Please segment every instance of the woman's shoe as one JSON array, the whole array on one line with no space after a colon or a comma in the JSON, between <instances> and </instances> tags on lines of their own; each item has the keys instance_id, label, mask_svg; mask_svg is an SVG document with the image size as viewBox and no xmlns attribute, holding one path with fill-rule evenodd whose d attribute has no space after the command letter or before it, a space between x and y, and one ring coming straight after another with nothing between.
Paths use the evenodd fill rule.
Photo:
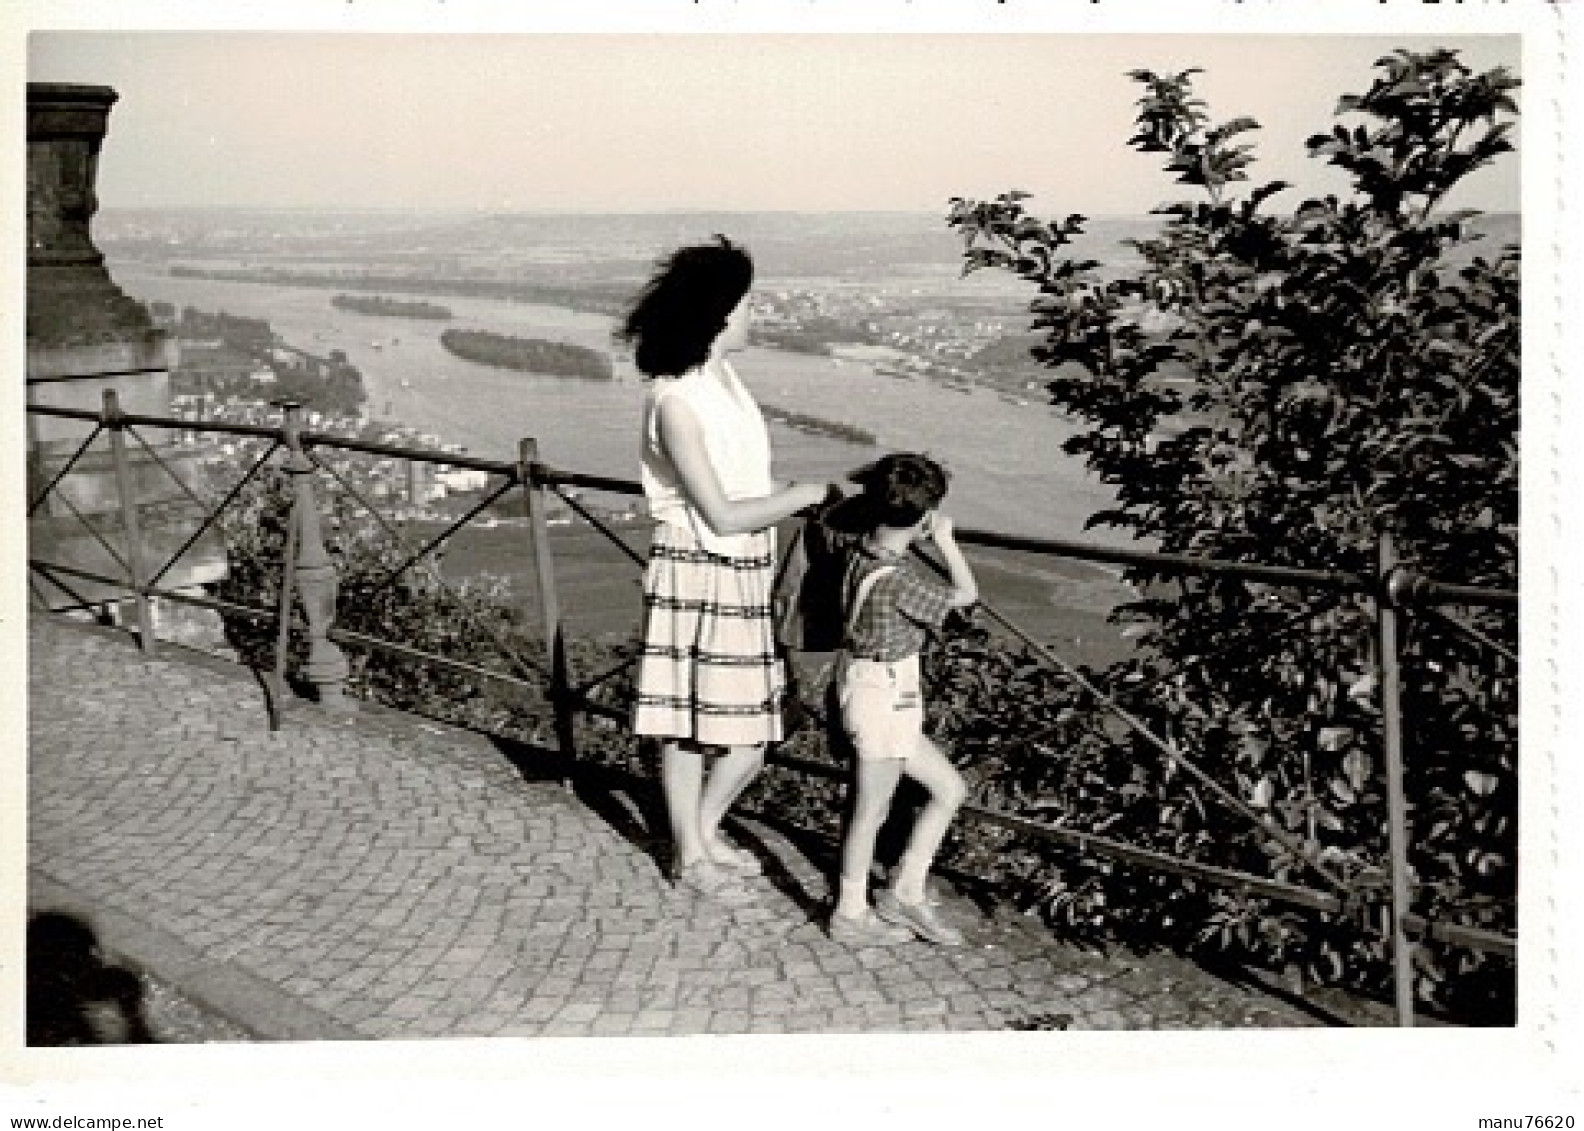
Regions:
<instances>
[{"instance_id":1,"label":"woman's shoe","mask_svg":"<svg viewBox=\"0 0 1584 1131\"><path fill-rule=\"evenodd\" d=\"M675 886L696 895L729 905L741 905L753 902L758 898L752 890L744 886L738 876L707 859L700 859L677 869L674 878Z\"/></svg>"},{"instance_id":2,"label":"woman's shoe","mask_svg":"<svg viewBox=\"0 0 1584 1131\"><path fill-rule=\"evenodd\" d=\"M897 945L911 940L914 934L910 929L890 925L878 919L873 911L866 911L862 917L853 917L832 912L827 925L827 933L833 942L856 947Z\"/></svg>"},{"instance_id":3,"label":"woman's shoe","mask_svg":"<svg viewBox=\"0 0 1584 1131\"><path fill-rule=\"evenodd\" d=\"M963 933L942 920L933 905L926 901L918 903L908 903L901 900L891 890L878 892L875 899L875 910L881 919L906 929L929 942L944 946L959 946L965 942Z\"/></svg>"}]
</instances>

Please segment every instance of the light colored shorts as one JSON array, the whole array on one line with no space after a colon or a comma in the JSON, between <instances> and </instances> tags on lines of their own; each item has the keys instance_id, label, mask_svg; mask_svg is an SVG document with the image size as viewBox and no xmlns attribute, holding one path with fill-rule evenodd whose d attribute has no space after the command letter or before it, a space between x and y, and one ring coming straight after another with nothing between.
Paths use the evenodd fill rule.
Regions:
<instances>
[{"instance_id":1,"label":"light colored shorts","mask_svg":"<svg viewBox=\"0 0 1584 1131\"><path fill-rule=\"evenodd\" d=\"M922 700L919 656L915 654L902 660L889 662L860 658L845 658L839 678L838 702L841 708L843 725L861 759L893 758L906 760L918 751L924 740L924 709Z\"/></svg>"}]
</instances>

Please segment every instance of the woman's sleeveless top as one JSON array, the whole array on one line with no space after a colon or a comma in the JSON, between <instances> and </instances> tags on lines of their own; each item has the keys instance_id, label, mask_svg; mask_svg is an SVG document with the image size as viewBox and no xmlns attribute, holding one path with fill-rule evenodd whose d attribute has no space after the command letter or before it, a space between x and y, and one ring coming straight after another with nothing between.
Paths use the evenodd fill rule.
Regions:
<instances>
[{"instance_id":1,"label":"woman's sleeveless top","mask_svg":"<svg viewBox=\"0 0 1584 1131\"><path fill-rule=\"evenodd\" d=\"M665 451L659 435L659 405L669 398L682 397L702 430L707 455L727 499L762 497L772 492L770 444L766 425L759 407L727 361L719 359L676 378L655 378L645 404L642 429L641 480L651 515L658 521L691 530L702 548L712 553L730 556L746 552L753 534L717 534L685 496L676 468Z\"/></svg>"}]
</instances>

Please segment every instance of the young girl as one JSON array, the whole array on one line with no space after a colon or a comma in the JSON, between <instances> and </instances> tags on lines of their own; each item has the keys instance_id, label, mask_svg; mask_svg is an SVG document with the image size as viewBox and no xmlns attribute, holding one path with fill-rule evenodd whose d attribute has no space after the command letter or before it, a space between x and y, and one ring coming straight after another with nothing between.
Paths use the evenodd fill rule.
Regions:
<instances>
[{"instance_id":1,"label":"young girl","mask_svg":"<svg viewBox=\"0 0 1584 1131\"><path fill-rule=\"evenodd\" d=\"M661 781L674 843L675 881L683 888L733 904L753 897L741 878L760 869L754 857L720 838L721 819L762 767L764 744L782 738L780 703L785 676L773 639L770 593L775 555L773 524L825 498L827 484L775 485L768 436L762 413L726 358L747 344L752 261L744 250L719 236L714 243L681 248L664 262L627 317L622 332L636 347L636 366L654 381L644 412L640 477L655 525L644 583L645 619L634 719L634 733L661 739Z\"/></svg>"},{"instance_id":2,"label":"young girl","mask_svg":"<svg viewBox=\"0 0 1584 1131\"><path fill-rule=\"evenodd\" d=\"M856 551L848 573L848 632L836 677L843 722L857 752L857 783L852 822L843 849L839 896L828 926L832 939L855 945L885 945L917 936L940 945L960 945L962 934L940 919L925 893L925 880L950 823L965 796L965 784L942 750L923 734L924 709L920 686L920 654L929 630L939 628L950 609L968 607L978 600L976 581L953 536L953 522L936 510L946 491L946 473L926 456L901 454L886 457L854 476L864 489L857 503L868 531ZM929 794L887 891L879 893L871 910L867 890L876 837L903 773L922 784ZM932 540L948 569L950 584L942 584L908 559L913 543Z\"/></svg>"}]
</instances>

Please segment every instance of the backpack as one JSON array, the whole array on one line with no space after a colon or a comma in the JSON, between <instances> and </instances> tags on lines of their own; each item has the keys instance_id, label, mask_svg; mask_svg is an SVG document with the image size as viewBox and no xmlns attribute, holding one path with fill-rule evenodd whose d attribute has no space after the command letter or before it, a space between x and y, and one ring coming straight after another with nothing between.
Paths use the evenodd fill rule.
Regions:
<instances>
[{"instance_id":1,"label":"backpack","mask_svg":"<svg viewBox=\"0 0 1584 1131\"><path fill-rule=\"evenodd\" d=\"M805 675L788 651L833 653L845 647L864 601L876 584L896 567L880 566L861 580L852 594L848 593L851 569L857 559L854 552L862 538L862 527L851 521L851 510L833 514L827 505L806 518L793 534L779 571L773 598L777 646L786 658L786 682L781 702L787 738L816 721L823 724L829 752L852 754L839 703L839 671L845 652L826 659L808 685L811 689L823 686L824 717L803 699Z\"/></svg>"},{"instance_id":2,"label":"backpack","mask_svg":"<svg viewBox=\"0 0 1584 1131\"><path fill-rule=\"evenodd\" d=\"M803 652L832 652L840 648L847 632L844 592L848 562L863 534L852 498L845 498L819 506L806 516L793 533L777 573L773 593L773 612L776 640L783 648Z\"/></svg>"}]
</instances>

